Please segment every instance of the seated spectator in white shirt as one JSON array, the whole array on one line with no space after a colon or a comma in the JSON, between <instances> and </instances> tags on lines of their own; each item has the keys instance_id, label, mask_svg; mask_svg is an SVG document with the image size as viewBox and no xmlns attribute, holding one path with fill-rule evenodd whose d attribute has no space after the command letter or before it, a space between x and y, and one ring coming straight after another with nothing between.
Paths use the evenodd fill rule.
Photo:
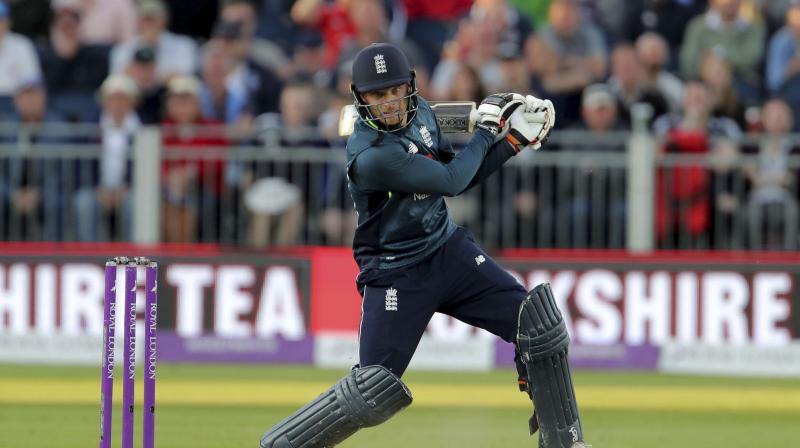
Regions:
<instances>
[{"instance_id":1,"label":"seated spectator in white shirt","mask_svg":"<svg viewBox=\"0 0 800 448\"><path fill-rule=\"evenodd\" d=\"M75 193L74 202L77 236L79 241L100 241L117 240L128 241L131 236L131 200L129 192L132 168L129 156L135 135L141 124L135 109L139 89L133 79L122 74L108 76L100 88L102 107L102 114L100 120L102 153L90 185L85 185Z\"/></svg>"},{"instance_id":2,"label":"seated spectator in white shirt","mask_svg":"<svg viewBox=\"0 0 800 448\"><path fill-rule=\"evenodd\" d=\"M145 46L154 48L156 55L156 68L158 76L163 80L177 74L192 75L198 68L197 51L197 45L191 38L174 34L166 30L168 21L168 12L162 0L144 0L139 3L138 10L138 34L132 39L113 48L111 55L111 70L113 74L123 71L131 61L136 50Z\"/></svg>"}]
</instances>

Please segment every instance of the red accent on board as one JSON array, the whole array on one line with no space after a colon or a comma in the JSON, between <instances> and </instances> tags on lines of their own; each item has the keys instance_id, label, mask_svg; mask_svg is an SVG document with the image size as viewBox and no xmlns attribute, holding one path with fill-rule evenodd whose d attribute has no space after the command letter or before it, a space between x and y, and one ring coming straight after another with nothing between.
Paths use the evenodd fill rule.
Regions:
<instances>
[{"instance_id":1,"label":"red accent on board","mask_svg":"<svg viewBox=\"0 0 800 448\"><path fill-rule=\"evenodd\" d=\"M359 272L350 248L316 248L311 254L311 309L310 328L312 333L322 330L352 332L354 328L358 328L361 316L361 298L356 289L356 277Z\"/></svg>"}]
</instances>

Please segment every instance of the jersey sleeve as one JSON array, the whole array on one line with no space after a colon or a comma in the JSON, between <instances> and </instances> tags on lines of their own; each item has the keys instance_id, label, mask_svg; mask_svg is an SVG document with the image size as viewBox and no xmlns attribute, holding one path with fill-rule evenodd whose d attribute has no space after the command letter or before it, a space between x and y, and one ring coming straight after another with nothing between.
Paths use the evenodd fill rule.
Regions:
<instances>
[{"instance_id":1,"label":"jersey sleeve","mask_svg":"<svg viewBox=\"0 0 800 448\"><path fill-rule=\"evenodd\" d=\"M507 160L516 155L516 152L509 142L504 139L493 145L491 149L488 153L476 174L465 189L465 191L481 183L501 167Z\"/></svg>"},{"instance_id":2,"label":"jersey sleeve","mask_svg":"<svg viewBox=\"0 0 800 448\"><path fill-rule=\"evenodd\" d=\"M478 130L469 143L450 163L445 164L418 154L409 154L399 145L389 145L372 148L363 152L356 158L352 171L355 182L362 188L370 190L432 194L444 196L455 196L465 189L478 171L494 138L490 131Z\"/></svg>"}]
</instances>

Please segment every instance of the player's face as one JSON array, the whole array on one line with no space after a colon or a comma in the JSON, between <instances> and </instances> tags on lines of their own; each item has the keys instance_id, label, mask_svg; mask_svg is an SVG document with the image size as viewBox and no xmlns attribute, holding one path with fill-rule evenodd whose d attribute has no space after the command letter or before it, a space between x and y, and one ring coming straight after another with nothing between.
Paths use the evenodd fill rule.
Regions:
<instances>
[{"instance_id":1,"label":"player's face","mask_svg":"<svg viewBox=\"0 0 800 448\"><path fill-rule=\"evenodd\" d=\"M379 118L381 123L388 127L402 125L406 119L406 113L408 106L409 84L403 84L383 89L363 93L363 98L369 106L371 112L374 117Z\"/></svg>"}]
</instances>

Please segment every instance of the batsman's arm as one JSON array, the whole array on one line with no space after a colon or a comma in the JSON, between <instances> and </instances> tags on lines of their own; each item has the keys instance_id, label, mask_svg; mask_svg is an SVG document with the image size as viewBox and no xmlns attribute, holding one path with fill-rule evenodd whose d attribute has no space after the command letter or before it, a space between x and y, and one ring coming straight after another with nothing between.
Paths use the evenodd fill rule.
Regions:
<instances>
[{"instance_id":1,"label":"batsman's arm","mask_svg":"<svg viewBox=\"0 0 800 448\"><path fill-rule=\"evenodd\" d=\"M373 190L414 193L424 193L445 196L455 196L465 189L479 169L494 138L491 132L484 130L477 130L469 144L449 163L445 164L418 154L409 154L399 145L375 148L363 152L356 159L351 169L351 179L362 188Z\"/></svg>"},{"instance_id":2,"label":"batsman's arm","mask_svg":"<svg viewBox=\"0 0 800 448\"><path fill-rule=\"evenodd\" d=\"M493 144L484 159L475 175L466 187L460 194L468 190L482 182L496 171L508 160L516 154L514 148L504 139L497 143ZM440 131L438 147L440 152L452 152L452 147L448 138Z\"/></svg>"},{"instance_id":3,"label":"batsman's arm","mask_svg":"<svg viewBox=\"0 0 800 448\"><path fill-rule=\"evenodd\" d=\"M485 158L481 166L476 174L462 193L481 183L489 177L495 172L508 160L518 153L509 142L505 139L493 145L493 146Z\"/></svg>"}]
</instances>

